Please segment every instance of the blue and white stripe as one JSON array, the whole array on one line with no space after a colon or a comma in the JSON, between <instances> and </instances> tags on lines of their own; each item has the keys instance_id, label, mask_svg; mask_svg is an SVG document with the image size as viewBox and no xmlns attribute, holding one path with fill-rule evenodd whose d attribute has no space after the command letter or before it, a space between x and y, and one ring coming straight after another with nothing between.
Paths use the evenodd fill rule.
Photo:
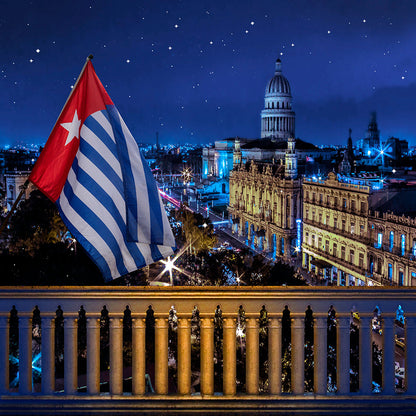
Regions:
<instances>
[{"instance_id":1,"label":"blue and white stripe","mask_svg":"<svg viewBox=\"0 0 416 416\"><path fill-rule=\"evenodd\" d=\"M81 128L80 145L62 192L57 202L62 217L71 232L86 250L101 270L106 280L110 280L145 266L172 254L175 241L153 176L134 139L117 110L114 106L107 106L107 111L99 111L89 116Z\"/></svg>"}]
</instances>

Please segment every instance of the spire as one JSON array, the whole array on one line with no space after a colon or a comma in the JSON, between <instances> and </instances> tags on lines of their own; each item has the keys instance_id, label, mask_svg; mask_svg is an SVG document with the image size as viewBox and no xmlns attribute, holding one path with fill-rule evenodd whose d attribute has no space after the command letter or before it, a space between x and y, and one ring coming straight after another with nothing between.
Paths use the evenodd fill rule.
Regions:
<instances>
[{"instance_id":1,"label":"spire","mask_svg":"<svg viewBox=\"0 0 416 416\"><path fill-rule=\"evenodd\" d=\"M275 74L281 74L282 72L281 66L281 62L280 58L277 58L275 66Z\"/></svg>"}]
</instances>

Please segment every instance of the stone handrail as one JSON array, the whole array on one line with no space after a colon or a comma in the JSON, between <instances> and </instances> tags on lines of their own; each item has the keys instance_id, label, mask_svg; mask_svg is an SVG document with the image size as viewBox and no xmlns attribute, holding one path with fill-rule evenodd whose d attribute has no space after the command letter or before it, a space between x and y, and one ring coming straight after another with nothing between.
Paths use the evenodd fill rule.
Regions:
<instances>
[{"instance_id":1,"label":"stone handrail","mask_svg":"<svg viewBox=\"0 0 416 416\"><path fill-rule=\"evenodd\" d=\"M64 319L65 349L64 396L90 397L100 395L100 314L104 304L109 313L110 325L110 355L109 388L111 397L126 396L123 392L123 311L128 304L132 318L132 397L145 397L145 333L145 319L148 306L152 306L155 318L155 391L158 396L168 396L168 318L170 309L174 304L178 320L178 358L177 367L178 395L191 398L191 331L190 320L194 306L198 307L200 318L200 360L201 400L214 397L214 315L218 304L221 308L223 321L223 387L221 397L233 397L236 393L236 321L240 304L244 307L246 322L246 396L270 399L282 397L282 311L288 306L291 318L291 397L311 399L310 393L305 394L304 337L305 310L310 306L314 314L314 396L331 398L334 394L327 391L327 328L328 310L332 305L336 312L337 340L337 397L350 396L350 332L351 310L357 311L360 317L359 378L359 391L355 396L378 399L397 397L395 387L395 341L394 337L396 312L400 304L406 316L405 334L407 351L416 351L416 289L411 288L257 287L232 287L29 287L19 288L3 287L0 291L0 398L14 400L32 395L32 323L33 309L37 306L40 310L42 333L42 386L37 398L55 396L55 313L58 305L62 308ZM378 395L372 394L372 318L376 305L381 311L383 350L383 389ZM87 393L77 393L77 320L81 304L86 312L87 324ZM10 311L14 306L17 310L19 321L19 367L20 379L18 393L9 391L9 323ZM259 395L259 314L264 304L268 315L268 395ZM406 393L399 397L414 397L416 393L416 354L408 354L406 358Z\"/></svg>"}]
</instances>

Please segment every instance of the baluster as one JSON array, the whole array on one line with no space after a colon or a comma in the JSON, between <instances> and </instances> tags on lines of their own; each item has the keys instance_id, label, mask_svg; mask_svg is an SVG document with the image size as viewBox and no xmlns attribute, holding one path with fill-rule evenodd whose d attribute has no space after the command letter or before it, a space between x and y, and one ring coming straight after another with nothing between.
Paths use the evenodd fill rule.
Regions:
<instances>
[{"instance_id":1,"label":"baluster","mask_svg":"<svg viewBox=\"0 0 416 416\"><path fill-rule=\"evenodd\" d=\"M0 394L5 394L9 392L9 316L0 316Z\"/></svg>"},{"instance_id":2,"label":"baluster","mask_svg":"<svg viewBox=\"0 0 416 416\"><path fill-rule=\"evenodd\" d=\"M304 370L305 366L304 361L304 317L302 313L302 316L295 316L292 321L292 338L291 342L292 350L292 376L293 394L304 394Z\"/></svg>"},{"instance_id":3,"label":"baluster","mask_svg":"<svg viewBox=\"0 0 416 416\"><path fill-rule=\"evenodd\" d=\"M178 322L178 368L178 390L179 394L186 395L190 394L191 384L191 333L190 320L183 317L179 317Z\"/></svg>"},{"instance_id":4,"label":"baluster","mask_svg":"<svg viewBox=\"0 0 416 416\"><path fill-rule=\"evenodd\" d=\"M322 395L326 395L327 393L327 320L327 314L315 314L314 341L314 388L315 394Z\"/></svg>"},{"instance_id":5,"label":"baluster","mask_svg":"<svg viewBox=\"0 0 416 416\"><path fill-rule=\"evenodd\" d=\"M100 394L100 319L98 315L93 317L89 316L87 319L87 388L88 394L92 395L96 395Z\"/></svg>"},{"instance_id":6,"label":"baluster","mask_svg":"<svg viewBox=\"0 0 416 416\"><path fill-rule=\"evenodd\" d=\"M276 317L272 317L271 318L269 314L268 333L268 355L269 371L268 375L269 381L269 393L273 395L281 395L281 390L282 348L281 341L282 337L282 333L281 320Z\"/></svg>"},{"instance_id":7,"label":"baluster","mask_svg":"<svg viewBox=\"0 0 416 416\"><path fill-rule=\"evenodd\" d=\"M155 389L157 394L164 395L168 394L168 326L167 319L163 318L157 318L155 321Z\"/></svg>"},{"instance_id":8,"label":"baluster","mask_svg":"<svg viewBox=\"0 0 416 416\"><path fill-rule=\"evenodd\" d=\"M66 315L64 319L64 388L65 394L69 395L77 393L77 369L78 365L77 354L77 323L78 319L74 316L70 316Z\"/></svg>"},{"instance_id":9,"label":"baluster","mask_svg":"<svg viewBox=\"0 0 416 416\"><path fill-rule=\"evenodd\" d=\"M223 321L223 393L228 396L236 394L236 324L234 318L226 317Z\"/></svg>"},{"instance_id":10,"label":"baluster","mask_svg":"<svg viewBox=\"0 0 416 416\"><path fill-rule=\"evenodd\" d=\"M359 362L359 377L360 393L368 395L372 393L372 346L371 342L372 328L372 317L360 314L360 324L359 335L360 339Z\"/></svg>"},{"instance_id":11,"label":"baluster","mask_svg":"<svg viewBox=\"0 0 416 416\"><path fill-rule=\"evenodd\" d=\"M259 322L257 318L248 317L246 320L246 392L249 394L258 394L259 386Z\"/></svg>"},{"instance_id":12,"label":"baluster","mask_svg":"<svg viewBox=\"0 0 416 416\"><path fill-rule=\"evenodd\" d=\"M346 315L337 316L337 349L336 353L337 357L337 388L339 394L348 395L350 392L350 314L344 314Z\"/></svg>"},{"instance_id":13,"label":"baluster","mask_svg":"<svg viewBox=\"0 0 416 416\"><path fill-rule=\"evenodd\" d=\"M115 395L123 395L123 319L118 317L111 317L110 320L110 394Z\"/></svg>"},{"instance_id":14,"label":"baluster","mask_svg":"<svg viewBox=\"0 0 416 416\"><path fill-rule=\"evenodd\" d=\"M145 372L146 374L146 348L145 325L145 319L142 317L138 318L134 318L132 325L132 391L133 395L144 395L146 391Z\"/></svg>"},{"instance_id":15,"label":"baluster","mask_svg":"<svg viewBox=\"0 0 416 416\"><path fill-rule=\"evenodd\" d=\"M212 318L201 318L200 337L200 344L201 342L200 351L201 382L201 395L214 395L214 327Z\"/></svg>"},{"instance_id":16,"label":"baluster","mask_svg":"<svg viewBox=\"0 0 416 416\"><path fill-rule=\"evenodd\" d=\"M51 316L42 316L41 320L42 330L42 342L41 346L42 362L42 374L41 385L42 393L46 395L54 393L55 389L55 315Z\"/></svg>"},{"instance_id":17,"label":"baluster","mask_svg":"<svg viewBox=\"0 0 416 416\"><path fill-rule=\"evenodd\" d=\"M32 392L32 321L31 316L19 315L19 384L19 393L24 394L28 394Z\"/></svg>"},{"instance_id":18,"label":"baluster","mask_svg":"<svg viewBox=\"0 0 416 416\"><path fill-rule=\"evenodd\" d=\"M394 316L383 316L383 338L384 342L383 347L383 394L387 395L391 395L395 394L395 359L394 354L395 350L394 331Z\"/></svg>"}]
</instances>

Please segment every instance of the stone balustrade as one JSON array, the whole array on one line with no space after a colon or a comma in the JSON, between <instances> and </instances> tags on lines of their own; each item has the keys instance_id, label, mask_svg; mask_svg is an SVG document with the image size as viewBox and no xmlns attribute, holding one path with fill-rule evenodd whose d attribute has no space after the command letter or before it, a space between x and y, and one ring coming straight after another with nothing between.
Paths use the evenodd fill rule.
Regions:
<instances>
[{"instance_id":1,"label":"stone balustrade","mask_svg":"<svg viewBox=\"0 0 416 416\"><path fill-rule=\"evenodd\" d=\"M287 412L306 414L308 409L318 412L338 411L340 405L347 412L379 409L379 414L389 414L397 409L414 409L416 388L416 288L344 288L200 287L89 287L9 288L0 289L0 414L44 414L75 413L86 406L93 406L96 413L112 410L118 414L130 414L133 406L140 406L142 414L162 414L170 409L179 412L196 411L217 413L233 407L235 414L252 414L258 408L277 414ZM105 304L109 320L109 393L100 392L100 315ZM377 338L383 351L382 368L383 383L377 394L373 392L372 360L373 320L375 306L380 309L382 330L377 332ZM123 314L127 304L131 312L132 324L131 392L124 392L123 384ZM32 319L35 306L39 308L41 321L41 388L35 392L32 379ZM10 311L15 307L18 318L19 384L17 390L10 387L9 369ZM63 390L56 391L55 368L56 329L55 320L58 304L63 311L64 325L64 375ZM155 341L153 394L146 387L146 312L151 304L155 318L154 333ZM405 314L404 337L404 388L398 391L396 387L395 366L397 362L396 331L396 311L400 305ZM352 310L356 311L355 319L359 326L359 390L350 393L350 325L353 320ZM245 309L245 387L239 392L236 385L238 312L240 305ZM195 305L199 310L200 324L199 391L193 391L191 383L192 349L191 318ZM313 325L313 391L305 390L305 310L312 309ZM80 392L77 351L78 320L80 307L86 314L86 391ZM282 392L282 339L284 323L283 311L287 305L290 315L290 355L291 381L289 391ZM328 310L335 310L336 341L336 390L328 391ZM176 392L169 391L169 312L173 305L176 311L177 321ZM259 385L259 319L262 308L267 311L267 380L262 391ZM217 304L222 310L222 378L218 384L215 371L214 321Z\"/></svg>"}]
</instances>

